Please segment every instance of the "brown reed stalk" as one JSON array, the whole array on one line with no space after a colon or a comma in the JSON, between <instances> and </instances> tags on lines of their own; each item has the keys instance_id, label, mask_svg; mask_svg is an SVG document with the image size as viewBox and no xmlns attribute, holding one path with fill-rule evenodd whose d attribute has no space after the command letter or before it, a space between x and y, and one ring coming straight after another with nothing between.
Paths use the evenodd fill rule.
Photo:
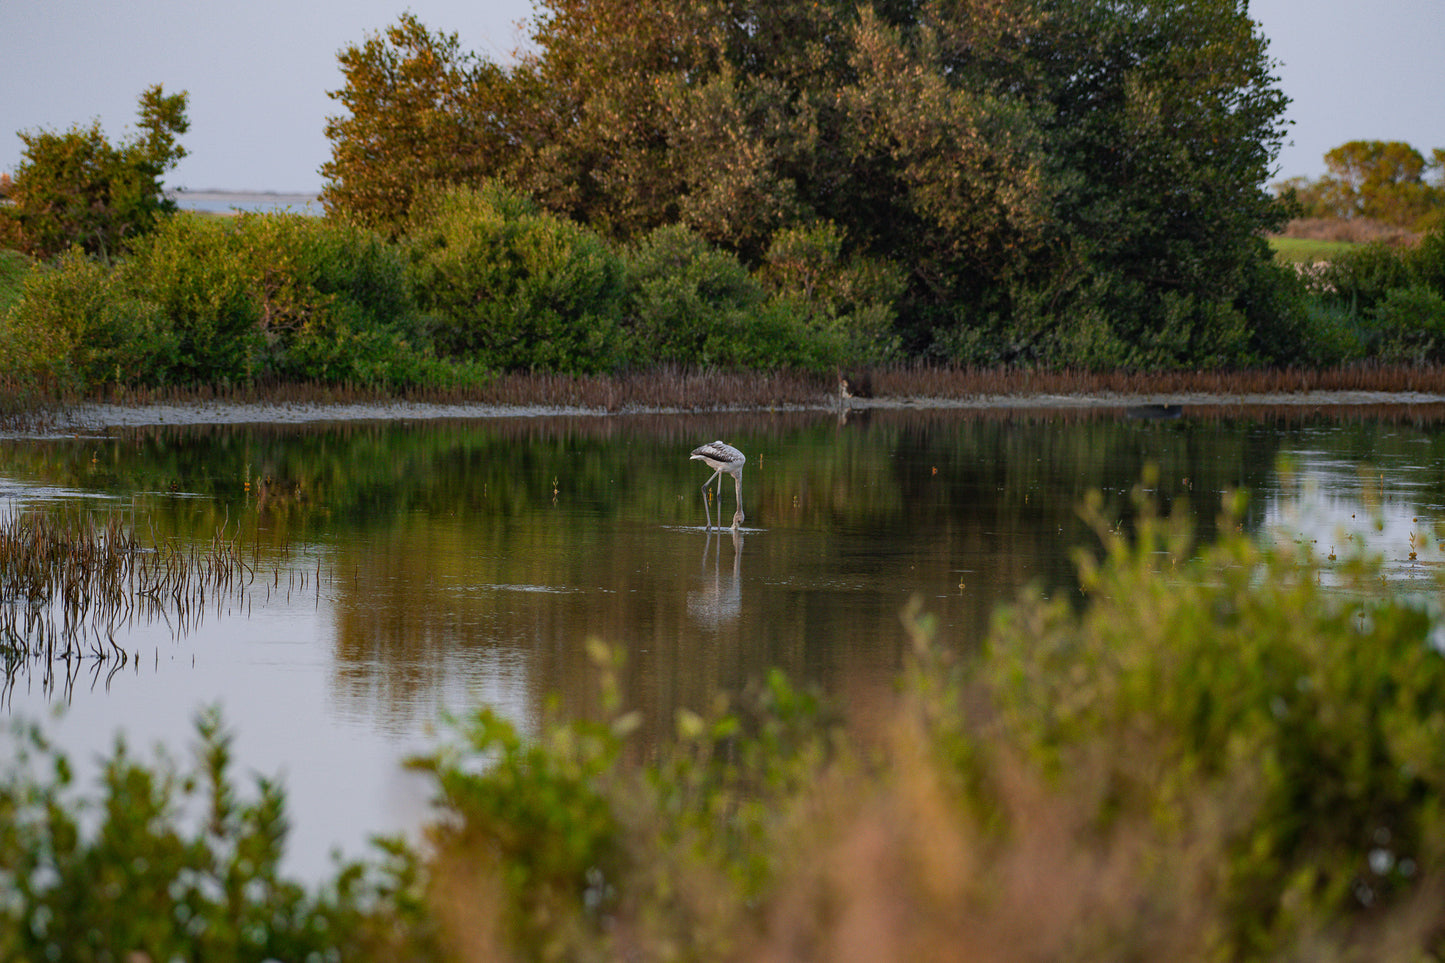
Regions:
<instances>
[{"instance_id":1,"label":"brown reed stalk","mask_svg":"<svg viewBox=\"0 0 1445 963\"><path fill-rule=\"evenodd\" d=\"M137 620L164 620L180 635L198 626L208 599L219 606L246 571L239 533L227 539L222 529L205 548L152 537L152 545L142 545L133 526L122 515L67 517L51 511L16 512L0 521L0 649L8 673L17 663L39 658L46 662L84 658L125 663L129 656L116 640L116 633Z\"/></svg>"}]
</instances>

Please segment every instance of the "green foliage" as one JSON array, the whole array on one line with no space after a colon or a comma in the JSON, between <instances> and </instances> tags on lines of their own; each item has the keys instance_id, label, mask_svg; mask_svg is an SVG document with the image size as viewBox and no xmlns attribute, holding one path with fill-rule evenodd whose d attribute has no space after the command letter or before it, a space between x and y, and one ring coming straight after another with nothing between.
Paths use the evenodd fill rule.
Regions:
<instances>
[{"instance_id":1,"label":"green foliage","mask_svg":"<svg viewBox=\"0 0 1445 963\"><path fill-rule=\"evenodd\" d=\"M290 214L240 215L234 227L232 256L253 304L258 308L257 330L262 341L259 356L251 364L265 376L295 381L394 385L407 384L425 361L428 344L412 300L402 253L371 231L336 222Z\"/></svg>"},{"instance_id":2,"label":"green foliage","mask_svg":"<svg viewBox=\"0 0 1445 963\"><path fill-rule=\"evenodd\" d=\"M154 229L163 215L175 211L174 203L164 197L160 177L186 154L175 138L188 130L185 92L167 97L157 84L141 94L137 137L117 147L110 144L96 122L86 129L76 125L62 135L45 131L19 133L25 148L10 191L11 206L0 206L0 244L17 248L35 257L54 257L75 244L104 260L118 253L124 242Z\"/></svg>"},{"instance_id":3,"label":"green foliage","mask_svg":"<svg viewBox=\"0 0 1445 963\"><path fill-rule=\"evenodd\" d=\"M1425 235L1417 246L1412 249L1405 255L1414 282L1424 286L1445 297L1445 222Z\"/></svg>"},{"instance_id":4,"label":"green foliage","mask_svg":"<svg viewBox=\"0 0 1445 963\"><path fill-rule=\"evenodd\" d=\"M130 289L162 306L181 339L180 357L168 378L183 383L249 382L261 378L392 384L406 383L409 357L425 354L425 339L418 331L400 253L365 229L294 214L244 214L226 221L177 216L150 239L138 244L118 271Z\"/></svg>"},{"instance_id":5,"label":"green foliage","mask_svg":"<svg viewBox=\"0 0 1445 963\"><path fill-rule=\"evenodd\" d=\"M596 234L560 217L540 211L530 201L497 185L476 189L460 188L432 193L418 204L408 228L409 271L421 306L437 319L435 337L441 352L500 370L545 370L572 373L612 370L623 357L624 343L620 319L623 289L623 263Z\"/></svg>"},{"instance_id":6,"label":"green foliage","mask_svg":"<svg viewBox=\"0 0 1445 963\"><path fill-rule=\"evenodd\" d=\"M10 306L19 299L23 288L23 282L32 269L32 260L23 254L14 250L0 249L0 319L3 319Z\"/></svg>"},{"instance_id":7,"label":"green foliage","mask_svg":"<svg viewBox=\"0 0 1445 963\"><path fill-rule=\"evenodd\" d=\"M198 747L194 766L180 772L166 759L150 767L133 759L121 741L102 767L96 794L77 796L72 764L33 729L15 732L16 763L0 784L0 957L7 959L116 960L138 955L151 959L348 959L362 952L381 952L405 939L426 945L414 897L416 868L408 854L392 844L386 868L344 865L331 882L312 893L279 873L287 831L284 793L276 783L258 778L252 799L241 798L231 777L231 740L214 710L197 718Z\"/></svg>"},{"instance_id":8,"label":"green foliage","mask_svg":"<svg viewBox=\"0 0 1445 963\"><path fill-rule=\"evenodd\" d=\"M720 706L706 717L686 710L677 718L677 742L649 766L627 762L628 737L641 723L640 713L623 709L617 692L621 655L598 642L588 642L589 657L600 672L602 719L548 720L537 738L524 738L513 725L485 706L456 724L463 741L414 764L434 775L445 816L431 826L438 905L470 901L499 883L491 904L506 935L494 952L539 960L606 958L629 945L689 947L694 958L711 958L737 944L748 904L767 893L781 865L768 843L783 827L788 806L827 757L831 729L816 697L796 691L776 672L732 713ZM473 911L453 940L479 929Z\"/></svg>"},{"instance_id":9,"label":"green foliage","mask_svg":"<svg viewBox=\"0 0 1445 963\"><path fill-rule=\"evenodd\" d=\"M752 266L792 260L802 247L831 264L823 301L787 295L794 319L862 360L886 356L900 339L912 351L930 344L1050 364L1217 365L1239 363L1272 337L1251 338L1280 300L1262 292L1252 265L1269 254L1254 238L1282 221L1284 209L1258 188L1282 139L1285 104L1254 22L1235 0L966 4L779 3L742 9L677 0L656 4L544 0L534 17L532 44L506 72L458 54L454 38L432 38L409 15L388 36L342 54L352 121L333 130L334 206L367 223L393 222L415 184L496 179L610 238L641 245L660 228L680 225ZM367 159L369 179L398 187L349 193L357 156ZM770 271L782 291L788 271Z\"/></svg>"},{"instance_id":10,"label":"green foliage","mask_svg":"<svg viewBox=\"0 0 1445 963\"><path fill-rule=\"evenodd\" d=\"M1380 299L1368 319L1366 330L1376 341L1376 357L1385 362L1421 365L1445 360L1445 298L1427 286L1393 287Z\"/></svg>"},{"instance_id":11,"label":"green foliage","mask_svg":"<svg viewBox=\"0 0 1445 963\"><path fill-rule=\"evenodd\" d=\"M41 384L88 392L108 385L252 383L261 379L401 386L424 380L436 382L453 373L437 363L412 300L401 251L374 233L342 223L291 214L246 214L224 220L178 214L132 245L127 255L111 268L89 260L76 248L52 268L33 271L9 316L5 336L17 347L10 359L13 370Z\"/></svg>"},{"instance_id":12,"label":"green foliage","mask_svg":"<svg viewBox=\"0 0 1445 963\"><path fill-rule=\"evenodd\" d=\"M1309 291L1305 278L1294 265L1269 259L1256 261L1246 266L1240 300L1248 306L1246 319L1249 341L1243 356L1254 363L1316 366L1324 369L1353 359L1348 346L1317 328L1311 315Z\"/></svg>"},{"instance_id":13,"label":"green foliage","mask_svg":"<svg viewBox=\"0 0 1445 963\"><path fill-rule=\"evenodd\" d=\"M773 235L759 277L774 300L781 302L813 329L840 340L843 359L851 363L884 362L896 354L899 338L893 333L894 305L902 296L906 282L904 272L893 263L856 254L844 262L842 230L827 222L783 230Z\"/></svg>"},{"instance_id":14,"label":"green foliage","mask_svg":"<svg viewBox=\"0 0 1445 963\"><path fill-rule=\"evenodd\" d=\"M657 361L713 365L735 363L737 351L745 348L749 318L755 318L766 299L762 288L735 256L714 247L696 233L680 225L660 228L643 239L632 251L627 262L632 334L640 349Z\"/></svg>"},{"instance_id":15,"label":"green foliage","mask_svg":"<svg viewBox=\"0 0 1445 963\"><path fill-rule=\"evenodd\" d=\"M1334 259L1316 274L1314 316L1335 316L1339 327L1356 330L1362 346L1358 355L1398 364L1434 363L1445 356L1445 330L1442 326L1442 308L1445 304L1445 231L1436 228L1414 248L1394 248L1378 243L1359 246Z\"/></svg>"},{"instance_id":16,"label":"green foliage","mask_svg":"<svg viewBox=\"0 0 1445 963\"><path fill-rule=\"evenodd\" d=\"M129 289L159 305L179 338L177 362L167 371L157 373L157 382L202 383L244 382L258 373L254 362L260 351L263 336L259 330L261 311L236 260L233 227L222 220L181 215L171 218L152 236L137 242L119 269Z\"/></svg>"},{"instance_id":17,"label":"green foliage","mask_svg":"<svg viewBox=\"0 0 1445 963\"><path fill-rule=\"evenodd\" d=\"M174 367L180 340L160 305L126 292L112 271L95 262L76 246L49 265L36 266L25 278L19 298L4 319L0 340L5 345L5 367L12 380L49 392L135 385Z\"/></svg>"},{"instance_id":18,"label":"green foliage","mask_svg":"<svg viewBox=\"0 0 1445 963\"><path fill-rule=\"evenodd\" d=\"M1304 319L1299 328L1301 347L1296 356L1301 364L1324 367L1354 363L1369 357L1371 347L1365 323L1347 308L1334 304L1323 303L1317 299L1312 299L1306 308Z\"/></svg>"},{"instance_id":19,"label":"green foliage","mask_svg":"<svg viewBox=\"0 0 1445 963\"><path fill-rule=\"evenodd\" d=\"M1369 315L1390 289L1408 285L1410 280L1408 265L1398 250L1379 243L1364 244L1334 259L1318 275L1318 282L1327 293L1326 300L1346 307L1360 315Z\"/></svg>"},{"instance_id":20,"label":"green foliage","mask_svg":"<svg viewBox=\"0 0 1445 963\"><path fill-rule=\"evenodd\" d=\"M1003 620L990 644L989 660L1003 700L1007 733L1090 807L1099 829L1142 820L1159 845L1208 846L1200 855L1221 924L1204 956L1237 959L1272 958L1307 945L1326 927L1340 937L1376 914L1406 905L1425 868L1437 865L1445 837L1439 800L1445 784L1437 743L1445 721L1445 667L1426 607L1369 590L1377 569L1363 562L1341 564L1349 591L1325 588L1315 563L1232 536L1190 559L1188 530L1157 520L1144 505L1133 542L1101 520L1095 503L1092 516L1105 543L1105 560L1082 554L1080 571L1090 603L1080 616L1061 603L1029 602Z\"/></svg>"}]
</instances>

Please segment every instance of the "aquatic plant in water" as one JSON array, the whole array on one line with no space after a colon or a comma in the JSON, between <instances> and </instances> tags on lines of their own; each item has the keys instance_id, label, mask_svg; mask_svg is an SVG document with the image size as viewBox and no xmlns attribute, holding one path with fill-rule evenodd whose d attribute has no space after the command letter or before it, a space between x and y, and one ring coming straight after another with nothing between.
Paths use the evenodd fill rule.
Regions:
<instances>
[{"instance_id":1,"label":"aquatic plant in water","mask_svg":"<svg viewBox=\"0 0 1445 963\"><path fill-rule=\"evenodd\" d=\"M239 531L230 536L218 531L209 545L181 544L156 538L144 545L131 522L119 514L65 518L45 511L18 512L0 522L0 651L9 667L24 661L116 660L122 666L131 657L115 638L119 630L134 623L164 620L177 635L184 634L201 614L207 602L242 587L255 573L242 556Z\"/></svg>"}]
</instances>

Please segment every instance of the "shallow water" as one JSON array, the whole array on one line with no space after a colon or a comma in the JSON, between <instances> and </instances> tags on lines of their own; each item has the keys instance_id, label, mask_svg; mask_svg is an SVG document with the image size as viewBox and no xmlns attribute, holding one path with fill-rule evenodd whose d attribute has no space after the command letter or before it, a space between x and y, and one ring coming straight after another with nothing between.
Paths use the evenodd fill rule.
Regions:
<instances>
[{"instance_id":1,"label":"shallow water","mask_svg":"<svg viewBox=\"0 0 1445 963\"><path fill-rule=\"evenodd\" d=\"M1158 466L1154 495L1165 507L1195 512L1201 537L1213 538L1223 491L1248 489L1245 529L1343 555L1360 547L1385 555L1391 579L1426 587L1442 555L1434 523L1445 519L1445 420L1436 409L1399 406L1328 411L893 410L837 415L817 412L128 427L84 437L0 439L0 497L7 512L124 513L142 539L207 544L219 530L238 541L251 573L244 594L210 599L184 634L163 620L129 624L116 635L128 659L18 668L0 693L0 711L27 719L65 708L49 730L81 760L108 748L119 731L139 750L161 742L176 757L186 753L197 708L220 703L244 769L284 777L295 823L290 865L304 875L322 872L332 846L359 855L370 832L414 829L426 815L426 786L397 762L432 745L439 716L485 701L532 728L550 698L574 713L596 701L584 643L594 636L625 651L624 697L649 720L643 738L664 738L679 707L705 707L716 692L737 692L773 666L821 687L861 718L888 692L908 646L899 614L914 597L937 619L939 642L965 651L981 643L991 611L1026 588L1073 598L1073 549L1098 543L1076 511L1091 488L1123 515L1146 465ZM706 530L701 485L710 473L686 453L717 437L748 453L742 493L748 521L738 533ZM725 477L713 515L731 518L734 490Z\"/></svg>"}]
</instances>

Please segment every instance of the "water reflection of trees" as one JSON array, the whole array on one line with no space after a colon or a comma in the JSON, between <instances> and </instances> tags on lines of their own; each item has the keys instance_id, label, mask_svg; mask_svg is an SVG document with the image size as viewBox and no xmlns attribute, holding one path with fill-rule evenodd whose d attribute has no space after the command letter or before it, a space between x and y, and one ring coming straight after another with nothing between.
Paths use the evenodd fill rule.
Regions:
<instances>
[{"instance_id":1,"label":"water reflection of trees","mask_svg":"<svg viewBox=\"0 0 1445 963\"><path fill-rule=\"evenodd\" d=\"M324 542L334 566L337 697L401 716L429 710L443 688L485 685L475 666L509 666L533 706L555 691L570 705L586 705L593 686L582 645L592 635L628 649L627 695L659 721L680 705L698 706L775 665L843 692L887 683L902 656L898 611L912 590L945 615L953 645L975 643L995 606L1032 582L1047 592L1073 592L1071 548L1092 543L1075 510L1088 490L1099 489L1122 516L1146 464L1157 466L1157 499L1194 510L1202 537L1211 537L1222 490L1268 488L1279 451L1309 447L1361 462L1408 458L1423 466L1445 464L1441 410L1397 407L1329 411L1184 408L1182 419L1131 419L1121 409L866 409L840 425L832 412L771 412L130 429L99 439L0 441L7 475L19 481L103 493L144 513L161 534L207 538L223 524L242 527L261 550ZM703 556L701 477L685 452L718 436L749 453L746 512L766 533L748 537L741 555L714 535L712 568ZM1429 497L1445 503L1445 479L1436 471L1419 482Z\"/></svg>"}]
</instances>

